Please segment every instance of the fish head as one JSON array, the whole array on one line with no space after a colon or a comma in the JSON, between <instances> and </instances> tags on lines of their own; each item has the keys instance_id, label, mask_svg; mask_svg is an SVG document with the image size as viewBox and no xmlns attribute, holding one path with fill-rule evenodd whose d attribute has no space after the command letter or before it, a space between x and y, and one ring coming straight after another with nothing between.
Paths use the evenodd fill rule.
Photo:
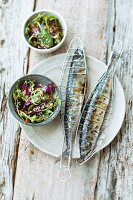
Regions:
<instances>
[{"instance_id":1,"label":"fish head","mask_svg":"<svg viewBox=\"0 0 133 200\"><path fill-rule=\"evenodd\" d=\"M84 54L83 49L79 48L78 47L74 53L73 60L73 62L78 63L82 61L84 57Z\"/></svg>"}]
</instances>

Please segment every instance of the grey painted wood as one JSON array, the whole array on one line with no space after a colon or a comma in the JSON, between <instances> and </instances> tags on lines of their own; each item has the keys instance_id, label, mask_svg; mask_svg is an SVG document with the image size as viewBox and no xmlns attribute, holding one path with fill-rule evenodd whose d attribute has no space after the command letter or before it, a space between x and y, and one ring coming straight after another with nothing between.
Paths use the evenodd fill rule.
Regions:
<instances>
[{"instance_id":1,"label":"grey painted wood","mask_svg":"<svg viewBox=\"0 0 133 200\"><path fill-rule=\"evenodd\" d=\"M58 166L55 162L54 158L43 153L33 146L26 138L22 131L21 137L18 124L14 119L8 110L7 103L7 97L10 86L13 82L30 68L43 59L52 55L65 52L71 39L76 35L81 37L84 43L87 54L94 56L103 61L106 62L108 58L112 44L119 38L123 38L123 31L130 42L133 34L132 28L133 24L132 18L133 14L133 4L132 0L111 0L107 1L93 0L77 0L69 1L61 0L49 1L35 0L19 1L15 0L13 1L3 0L0 5L0 56L0 88L1 119L0 124L0 199L29 200L69 200L82 200L95 200L133 200L133 158L132 154L133 138L133 114L132 101L133 93L132 82L133 78L132 51L132 44L129 42L121 62L121 66L117 72L118 76L122 83L126 96L126 102L127 110L124 122L120 132L113 142L100 153L95 156L85 165L79 167L74 161L72 169L72 177L70 181L66 183L60 183L57 179L56 175ZM47 55L40 55L26 47L22 40L20 32L23 19L28 13L32 11L34 7L36 9L45 7L59 11L65 17L68 27L68 36L63 46L57 52Z\"/></svg>"}]
</instances>

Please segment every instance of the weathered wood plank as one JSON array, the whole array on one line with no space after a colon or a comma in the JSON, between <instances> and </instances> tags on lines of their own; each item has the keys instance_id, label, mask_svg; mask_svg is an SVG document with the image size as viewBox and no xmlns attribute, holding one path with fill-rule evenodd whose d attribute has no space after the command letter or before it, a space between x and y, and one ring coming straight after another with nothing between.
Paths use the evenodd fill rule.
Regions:
<instances>
[{"instance_id":1,"label":"weathered wood plank","mask_svg":"<svg viewBox=\"0 0 133 200\"><path fill-rule=\"evenodd\" d=\"M7 101L8 99L8 94L11 84L19 77L23 75L23 67L26 63L27 51L28 48L23 43L21 35L22 24L23 20L28 13L32 11L33 7L33 0L28 0L26 4L23 0L18 1L16 0L13 1L9 0L3 0L0 4L0 200L9 200L13 198L13 189L16 167L16 161L18 153L18 148L20 136L20 128L16 120L15 121L8 109Z\"/></svg>"},{"instance_id":2,"label":"weathered wood plank","mask_svg":"<svg viewBox=\"0 0 133 200\"><path fill-rule=\"evenodd\" d=\"M73 199L82 200L80 199L88 200L86 199L93 200L94 198L94 194L98 175L99 157L98 153L88 164L81 167L73 163L71 180L65 183L61 183L57 178L57 170L59 166L59 163L55 164L55 158L49 156L38 150L31 144L27 140L23 134L21 137L18 156L17 170L16 174L14 196L14 200L20 200L18 199L27 200L35 199L48 200L55 200L53 199L62 200ZM54 53L47 55L40 55L35 52L31 50L30 53L30 58L29 67L33 67L37 63L43 59L52 55L59 54L57 53L65 52L71 39L75 36L80 36L83 41L86 48L86 53L96 57L102 60L106 59L105 27L106 11L106 1L95 0L93 1L89 0L82 1L78 0L68 1L61 0L51 1L42 1L38 0L36 5L36 9L45 7L53 9L59 11L63 15L66 20L68 27L68 35L64 45L60 49Z\"/></svg>"},{"instance_id":3,"label":"weathered wood plank","mask_svg":"<svg viewBox=\"0 0 133 200\"><path fill-rule=\"evenodd\" d=\"M133 65L132 61L133 57L132 43L133 39L133 23L132 19L133 11L133 1L117 0L118 1L112 0L114 1L110 1L109 6L108 18L107 27L107 32L108 52L110 52L110 48L115 41L120 40L125 43L127 42L122 59L120 63L120 67L117 71L117 75L119 78L123 86L126 98L126 114L124 122L120 132L110 145L102 151L101 156L99 168L99 174L97 184L97 188L95 198L99 200L103 199L114 200L133 200L133 153L132 149L133 143L133 110L132 106L133 92ZM126 37L126 42L123 41Z\"/></svg>"}]
</instances>

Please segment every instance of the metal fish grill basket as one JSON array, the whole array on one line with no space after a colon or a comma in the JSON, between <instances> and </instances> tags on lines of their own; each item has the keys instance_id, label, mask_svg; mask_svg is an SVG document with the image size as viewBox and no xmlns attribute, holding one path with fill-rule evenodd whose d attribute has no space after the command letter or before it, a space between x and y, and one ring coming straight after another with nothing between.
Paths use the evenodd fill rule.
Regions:
<instances>
[{"instance_id":1,"label":"metal fish grill basket","mask_svg":"<svg viewBox=\"0 0 133 200\"><path fill-rule=\"evenodd\" d=\"M77 37L72 40L70 44L63 63L62 70L61 79L61 83L60 88L62 96L61 120L61 124L64 136L64 140L62 145L62 149L60 161L60 166L58 174L58 178L62 181L65 181L69 179L70 175L70 170L71 162L73 147L74 139L77 137L73 135L76 134L76 129L80 119L81 111L83 104L83 102L85 98L87 81L86 80L87 69L86 62L85 54L82 43L80 39L80 38ZM66 137L66 130L65 123L70 124L68 128L71 133L70 138L70 148L69 152L67 156L67 161L65 162L64 163L63 154L67 147L66 142L67 144ZM80 80L79 81L79 85L82 78L83 85L82 85L84 90L80 91L80 87L76 86L76 82L74 85L74 80L73 80L75 77ZM71 108L69 108L69 111L67 121L67 123L65 119L66 109L68 102L71 104ZM67 175L66 177L61 178L61 172L63 171L68 174ZM79 100L79 98L82 102L81 106ZM69 81L73 83L69 84ZM70 77L72 77L72 82Z\"/></svg>"}]
</instances>

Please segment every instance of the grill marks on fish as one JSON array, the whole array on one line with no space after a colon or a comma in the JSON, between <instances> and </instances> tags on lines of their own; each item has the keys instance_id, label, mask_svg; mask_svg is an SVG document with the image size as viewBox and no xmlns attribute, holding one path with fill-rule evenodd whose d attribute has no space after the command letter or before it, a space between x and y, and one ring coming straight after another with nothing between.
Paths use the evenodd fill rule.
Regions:
<instances>
[{"instance_id":1,"label":"grill marks on fish","mask_svg":"<svg viewBox=\"0 0 133 200\"><path fill-rule=\"evenodd\" d=\"M79 139L80 151L80 155L82 160L85 161L87 160L88 156L92 150L93 150L96 145L97 140L99 136L102 125L104 120L105 114L109 104L111 95L112 83L112 79L104 74L100 80L92 93L87 101L83 110L80 122L78 129L79 134L80 138Z\"/></svg>"},{"instance_id":2,"label":"grill marks on fish","mask_svg":"<svg viewBox=\"0 0 133 200\"><path fill-rule=\"evenodd\" d=\"M104 73L91 93L83 109L79 125L77 130L79 134L80 155L81 158L83 162L80 164L82 164L87 161L90 157L91 153L94 152L94 148L95 149L98 142L98 138L100 137L103 126L106 120L105 120L108 110L112 110L110 108L110 103L112 98L114 75L116 68L116 63L119 59L122 53L122 47L120 47L118 52L113 51L110 58L107 71Z\"/></svg>"},{"instance_id":3,"label":"grill marks on fish","mask_svg":"<svg viewBox=\"0 0 133 200\"><path fill-rule=\"evenodd\" d=\"M67 145L66 153L69 154L72 150L72 143L75 136L76 131L77 127L77 123L78 123L81 112L82 107L84 99L84 96L86 88L86 69L84 57L82 48L81 50L79 47L75 52L73 57L72 59L71 66L70 66L68 78L66 90L66 99L65 108L64 121L64 125L66 140L66 147Z\"/></svg>"}]
</instances>

